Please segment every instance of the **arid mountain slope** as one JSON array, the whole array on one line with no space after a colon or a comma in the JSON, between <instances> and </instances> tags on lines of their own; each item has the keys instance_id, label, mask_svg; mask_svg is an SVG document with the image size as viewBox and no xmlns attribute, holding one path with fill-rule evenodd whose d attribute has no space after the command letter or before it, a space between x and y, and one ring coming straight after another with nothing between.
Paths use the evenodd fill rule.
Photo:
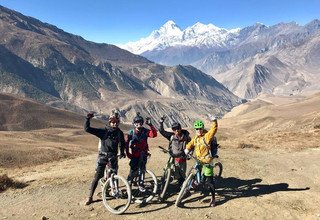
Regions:
<instances>
[{"instance_id":1,"label":"arid mountain slope","mask_svg":"<svg viewBox=\"0 0 320 220\"><path fill-rule=\"evenodd\" d=\"M26 131L42 129L49 128L78 128L78 129L83 127L83 120L84 116L78 115L71 112L66 111L57 109L41 104L35 102L31 100L24 99L14 96L4 94L0 94L0 130L13 131Z\"/></svg>"},{"instance_id":2,"label":"arid mountain slope","mask_svg":"<svg viewBox=\"0 0 320 220\"><path fill-rule=\"evenodd\" d=\"M165 67L112 45L89 42L80 37L67 33L56 27L0 6L0 88L0 92L15 94L45 103L55 107L67 109L81 113L88 111L94 111L104 114L109 114L112 109L118 109L121 113L124 120L130 123L136 111L140 111L143 116L151 116L156 121L161 115L168 115L171 122L175 120L179 121L185 126L190 125L192 119L211 113L223 115L233 107L241 103L241 99L234 95L227 89L213 78L190 66Z\"/></svg>"},{"instance_id":3,"label":"arid mountain slope","mask_svg":"<svg viewBox=\"0 0 320 220\"><path fill-rule=\"evenodd\" d=\"M305 98L299 97L295 102L293 97L288 101L281 100L277 97L264 97L266 101L258 100L252 101L239 106L225 116L221 121L220 126L223 136L227 137L232 136L234 140L228 138L227 143L231 145L236 146L242 143L250 144L252 146L260 147L267 149L272 146L279 148L287 148L292 149L296 148L301 149L320 146L317 140L320 138L320 92L310 97ZM281 104L274 104L270 103L274 98L274 103L279 102Z\"/></svg>"}]
</instances>

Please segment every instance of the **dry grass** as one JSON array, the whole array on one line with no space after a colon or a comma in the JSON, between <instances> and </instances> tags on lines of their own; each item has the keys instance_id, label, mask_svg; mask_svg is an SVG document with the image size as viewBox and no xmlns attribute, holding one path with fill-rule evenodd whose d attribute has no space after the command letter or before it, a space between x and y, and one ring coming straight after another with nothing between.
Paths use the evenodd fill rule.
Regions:
<instances>
[{"instance_id":1,"label":"dry grass","mask_svg":"<svg viewBox=\"0 0 320 220\"><path fill-rule=\"evenodd\" d=\"M28 184L22 182L16 181L9 177L5 174L4 175L0 175L0 192L2 192L8 189L8 188L12 188L19 189L26 187Z\"/></svg>"},{"instance_id":2,"label":"dry grass","mask_svg":"<svg viewBox=\"0 0 320 220\"><path fill-rule=\"evenodd\" d=\"M10 150L2 150L2 152L0 156L0 166L6 168L32 166L44 163L61 160L62 159L70 158L81 155L80 153L69 151L64 152L63 150L55 149L48 149L44 148L40 149L30 149L30 151L20 150L22 149L15 148L15 149L8 151Z\"/></svg>"},{"instance_id":3,"label":"dry grass","mask_svg":"<svg viewBox=\"0 0 320 220\"><path fill-rule=\"evenodd\" d=\"M259 147L254 145L255 144L251 144L243 143L244 142L238 144L238 148L242 148L242 149L246 148L250 148L259 149Z\"/></svg>"},{"instance_id":4,"label":"dry grass","mask_svg":"<svg viewBox=\"0 0 320 220\"><path fill-rule=\"evenodd\" d=\"M52 128L82 128L83 124L84 115L77 114L67 111L56 109L33 101L4 94L0 94L0 130L5 131L25 131L41 129Z\"/></svg>"},{"instance_id":5,"label":"dry grass","mask_svg":"<svg viewBox=\"0 0 320 220\"><path fill-rule=\"evenodd\" d=\"M7 168L13 168L31 166L75 157L85 155L96 152L98 141L96 137L88 134L81 130L75 129L44 129L46 130L41 130L25 132L0 132L0 137L1 141L0 146L0 167Z\"/></svg>"}]
</instances>

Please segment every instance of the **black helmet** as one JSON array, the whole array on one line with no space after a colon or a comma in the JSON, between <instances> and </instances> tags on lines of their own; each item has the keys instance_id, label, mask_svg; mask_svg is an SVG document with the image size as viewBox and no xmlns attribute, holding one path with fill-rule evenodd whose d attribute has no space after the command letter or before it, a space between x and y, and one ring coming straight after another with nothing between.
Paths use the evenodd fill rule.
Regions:
<instances>
[{"instance_id":1,"label":"black helmet","mask_svg":"<svg viewBox=\"0 0 320 220\"><path fill-rule=\"evenodd\" d=\"M181 124L177 122L173 122L171 125L172 130L180 130L181 128Z\"/></svg>"},{"instance_id":2,"label":"black helmet","mask_svg":"<svg viewBox=\"0 0 320 220\"><path fill-rule=\"evenodd\" d=\"M142 123L143 124L144 123L144 119L141 115L140 117L140 113L138 111L137 113L133 120L133 124L136 123Z\"/></svg>"}]
</instances>

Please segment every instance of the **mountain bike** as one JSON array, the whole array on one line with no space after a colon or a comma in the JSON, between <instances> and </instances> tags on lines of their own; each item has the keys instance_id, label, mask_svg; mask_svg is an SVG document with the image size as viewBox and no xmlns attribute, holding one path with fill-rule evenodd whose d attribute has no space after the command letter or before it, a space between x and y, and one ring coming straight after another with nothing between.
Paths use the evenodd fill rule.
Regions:
<instances>
[{"instance_id":1,"label":"mountain bike","mask_svg":"<svg viewBox=\"0 0 320 220\"><path fill-rule=\"evenodd\" d=\"M132 181L130 184L131 189L132 201L139 204L144 204L149 202L153 199L157 192L158 183L155 174L150 170L143 168L139 168L134 172L133 173ZM143 190L141 190L141 182L143 182Z\"/></svg>"},{"instance_id":2,"label":"mountain bike","mask_svg":"<svg viewBox=\"0 0 320 220\"><path fill-rule=\"evenodd\" d=\"M175 204L178 208L182 200L191 189L195 189L199 185L203 184L203 176L201 175L203 163L194 156L190 154L187 156L189 156L194 159L195 163L193 167L192 166L188 172L186 180L184 181L177 198ZM214 170L214 180L216 184L217 179L221 177L222 172L223 168L222 164L219 162L217 162L213 164ZM214 158L218 158L217 154L216 156L215 154Z\"/></svg>"},{"instance_id":3,"label":"mountain bike","mask_svg":"<svg viewBox=\"0 0 320 220\"><path fill-rule=\"evenodd\" d=\"M103 203L107 210L114 214L121 214L125 212L128 208L131 202L132 197L131 194L131 189L129 184L127 180L123 177L117 174L115 170L110 168L106 167L104 174L104 177L99 180L100 185L102 189L102 195Z\"/></svg>"},{"instance_id":4,"label":"mountain bike","mask_svg":"<svg viewBox=\"0 0 320 220\"><path fill-rule=\"evenodd\" d=\"M171 155L169 151L164 148L160 146L158 146L162 152L168 154L169 156L166 167L164 168L164 172L160 179L159 186L159 199L160 201L163 200L167 190L169 184L174 177L174 175L172 175L174 167L174 159Z\"/></svg>"}]
</instances>

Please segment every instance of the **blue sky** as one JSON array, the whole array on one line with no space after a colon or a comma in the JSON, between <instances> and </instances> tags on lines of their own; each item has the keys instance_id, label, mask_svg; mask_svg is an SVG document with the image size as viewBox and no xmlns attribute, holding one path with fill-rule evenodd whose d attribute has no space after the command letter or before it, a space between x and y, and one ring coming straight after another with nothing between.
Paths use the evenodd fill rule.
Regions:
<instances>
[{"instance_id":1,"label":"blue sky","mask_svg":"<svg viewBox=\"0 0 320 220\"><path fill-rule=\"evenodd\" d=\"M229 29L240 27L240 28L252 25L258 21L266 25L272 25L282 22L289 22L294 21L301 25L305 24L316 18L320 19L320 0L219 0L116 0L18 0L0 0L0 5L4 6L40 20L54 25L68 32L79 35L88 40L113 44L119 44L137 40L148 35L154 30L159 29L167 20L172 20L183 29L198 22L206 24L211 23L219 27Z\"/></svg>"}]
</instances>

